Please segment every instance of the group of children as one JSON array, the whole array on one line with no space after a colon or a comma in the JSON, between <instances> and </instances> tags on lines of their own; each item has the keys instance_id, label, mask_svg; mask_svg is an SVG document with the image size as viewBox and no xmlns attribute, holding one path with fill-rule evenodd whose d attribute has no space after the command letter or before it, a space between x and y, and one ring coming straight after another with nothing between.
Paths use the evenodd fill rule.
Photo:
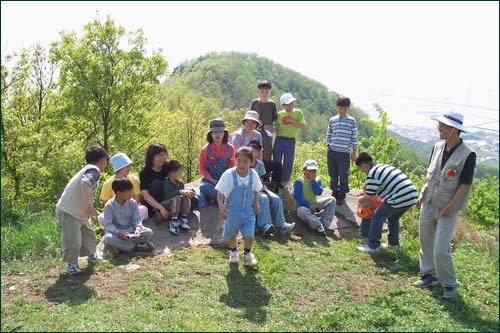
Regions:
<instances>
[{"instance_id":1,"label":"group of children","mask_svg":"<svg viewBox=\"0 0 500 333\"><path fill-rule=\"evenodd\" d=\"M188 216L194 207L218 203L220 217L224 219L223 237L229 242L231 264L238 261L236 237L240 230L244 238L244 260L246 265L255 266L257 262L251 250L256 227L267 237L278 232L282 235L288 235L295 229L295 223L286 222L281 198L266 187L270 174L278 188L286 188L291 178L295 156L295 143L306 124L303 112L295 107L296 98L290 93L283 94L279 100L284 110L277 112L276 104L269 98L272 86L267 80L258 83L259 98L254 101L242 120L242 127L230 136L222 119L211 119L207 137L207 144L200 150L199 165L202 176L199 192L194 189L186 189L182 180L182 165L176 160L167 161L167 149L161 144L151 144L146 152L145 165L140 174L140 181L129 173L133 161L124 153L117 153L110 158L115 174L105 182L101 195L104 205L104 213L97 218L104 228L104 244L112 252L150 251L154 249L151 240L153 236L152 230L143 226L141 222L157 210L163 220L169 220L169 231L176 236L183 230L190 230ZM330 119L327 135L328 155L328 167L332 196L317 200L323 192L321 180L317 175L318 165L315 160L307 160L303 167L303 175L293 183L293 196L298 205L297 216L313 230L325 235L327 231L332 232L331 224L335 213L336 205L341 203L349 189L347 184L349 158L355 159L357 146L356 131L356 121L347 114L350 104L349 98L339 97L337 104L338 115ZM72 178L66 187L57 205L56 214L61 227L63 260L67 263L68 272L72 274L79 272L78 256L88 256L89 262L96 262L96 240L90 219L96 214L93 204L93 192L96 188L101 173L106 167L109 157L103 148L95 146L88 149L86 153L87 165ZM141 193L144 206L138 203ZM272 133L277 134L273 146Z\"/></svg>"}]
</instances>

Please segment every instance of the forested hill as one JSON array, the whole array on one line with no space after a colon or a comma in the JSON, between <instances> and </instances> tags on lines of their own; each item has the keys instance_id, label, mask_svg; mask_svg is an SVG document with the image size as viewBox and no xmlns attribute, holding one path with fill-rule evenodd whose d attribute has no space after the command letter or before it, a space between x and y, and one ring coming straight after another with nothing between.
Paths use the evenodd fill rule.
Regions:
<instances>
[{"instance_id":1,"label":"forested hill","mask_svg":"<svg viewBox=\"0 0 500 333\"><path fill-rule=\"evenodd\" d=\"M276 63L269 59L253 54L230 52L211 53L183 63L175 68L168 80L182 81L188 86L206 96L216 99L220 104L220 108L233 109L248 108L252 100L257 98L257 82L264 79L271 81L273 85L271 98L279 105L279 97L286 92L290 92L297 98L296 107L304 111L308 125L303 134L303 139L315 141L323 139L326 132L327 120L336 113L335 103L338 96L336 92L328 90L326 86L295 71ZM358 119L369 118L362 110L356 107L352 107L350 113ZM360 124L360 132L370 131L367 125Z\"/></svg>"}]
</instances>

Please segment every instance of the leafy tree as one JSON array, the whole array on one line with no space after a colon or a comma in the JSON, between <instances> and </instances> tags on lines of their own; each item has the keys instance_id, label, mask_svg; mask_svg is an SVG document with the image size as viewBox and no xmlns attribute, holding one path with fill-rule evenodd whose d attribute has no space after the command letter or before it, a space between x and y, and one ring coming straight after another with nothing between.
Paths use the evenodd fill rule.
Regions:
<instances>
[{"instance_id":1,"label":"leafy tree","mask_svg":"<svg viewBox=\"0 0 500 333\"><path fill-rule=\"evenodd\" d=\"M52 58L61 61L59 81L61 92L65 102L64 115L73 120L72 126L85 135L84 142L96 142L108 150L118 148L138 146L139 139L146 137L148 130L145 121L145 111L153 108L155 100L150 98L154 93L154 86L159 83L160 77L166 73L167 65L159 50L148 56L146 50L146 39L142 31L127 33L123 27L117 25L108 17L103 23L97 19L85 25L83 37L79 38L75 33L61 33L61 40L52 45ZM128 37L126 46L124 39Z\"/></svg>"}]
</instances>

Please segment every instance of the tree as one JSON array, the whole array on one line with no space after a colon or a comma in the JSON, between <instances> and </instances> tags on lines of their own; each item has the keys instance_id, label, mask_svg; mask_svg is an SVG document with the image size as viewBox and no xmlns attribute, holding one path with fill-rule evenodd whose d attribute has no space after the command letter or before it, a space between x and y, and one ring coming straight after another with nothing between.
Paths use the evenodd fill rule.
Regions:
<instances>
[{"instance_id":1,"label":"tree","mask_svg":"<svg viewBox=\"0 0 500 333\"><path fill-rule=\"evenodd\" d=\"M161 50L154 51L150 57L146 52L146 39L142 31L127 33L123 27L115 25L114 21L108 16L104 23L97 19L85 25L83 36L79 39L75 33L61 33L61 40L53 44L51 51L53 59L61 61L59 82L65 102L65 116L73 120L73 125L83 134L86 142L96 142L108 150L121 147L132 147L138 144L139 139L146 137L148 131L144 119L145 111L154 107L154 85L159 83L161 76L166 74L167 62L161 55ZM128 38L128 45L123 45L126 34Z\"/></svg>"}]
</instances>

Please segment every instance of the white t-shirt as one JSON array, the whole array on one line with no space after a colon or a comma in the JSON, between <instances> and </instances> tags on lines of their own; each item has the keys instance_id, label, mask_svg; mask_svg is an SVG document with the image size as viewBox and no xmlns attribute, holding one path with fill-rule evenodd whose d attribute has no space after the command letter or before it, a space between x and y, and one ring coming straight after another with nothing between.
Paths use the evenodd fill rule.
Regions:
<instances>
[{"instance_id":1,"label":"white t-shirt","mask_svg":"<svg viewBox=\"0 0 500 333\"><path fill-rule=\"evenodd\" d=\"M233 178L232 173L236 168L236 166L225 171L222 175L220 179L215 187L215 189L223 194L225 198L228 198L233 189ZM262 189L262 184L259 177L257 173L254 169L250 168L248 172L253 172L253 182L252 187L254 192L260 192ZM249 181L249 176L244 177L240 177L236 171L237 177L237 183L243 185L248 185Z\"/></svg>"}]
</instances>

